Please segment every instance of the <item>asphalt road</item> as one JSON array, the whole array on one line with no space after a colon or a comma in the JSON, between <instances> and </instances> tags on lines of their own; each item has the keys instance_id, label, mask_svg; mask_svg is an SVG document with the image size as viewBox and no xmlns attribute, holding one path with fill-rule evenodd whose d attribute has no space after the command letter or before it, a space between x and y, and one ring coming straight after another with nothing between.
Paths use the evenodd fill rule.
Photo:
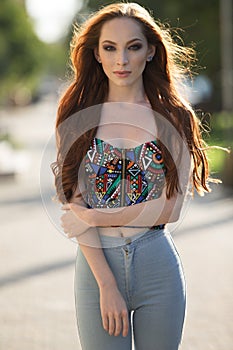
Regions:
<instances>
[{"instance_id":1,"label":"asphalt road","mask_svg":"<svg viewBox=\"0 0 233 350\"><path fill-rule=\"evenodd\" d=\"M21 144L24 152L25 166L16 177L7 179L0 178L0 209L1 221L0 254L1 258L0 271L0 350L80 350L76 326L73 286L76 245L64 237L57 229L53 222L53 206L49 204L51 193L49 188L50 178L49 172L46 168L46 151L52 159L53 153L48 146L45 153L45 146L52 135L55 115L55 100L51 97L39 104L16 110L0 112L0 126L4 126ZM233 341L233 292L233 206L232 191L220 185L209 195L203 198L196 198L190 203L180 224L173 232L174 239L182 260L185 272L187 285L187 311L182 345L180 350L231 350ZM46 211L41 196L41 186L43 199L46 203Z\"/></svg>"}]
</instances>

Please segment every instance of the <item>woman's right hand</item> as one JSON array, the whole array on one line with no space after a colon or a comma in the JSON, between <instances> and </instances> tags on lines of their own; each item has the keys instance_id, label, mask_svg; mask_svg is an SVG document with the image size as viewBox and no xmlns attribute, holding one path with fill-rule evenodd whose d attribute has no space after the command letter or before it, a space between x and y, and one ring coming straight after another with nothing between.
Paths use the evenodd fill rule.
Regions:
<instances>
[{"instance_id":1,"label":"woman's right hand","mask_svg":"<svg viewBox=\"0 0 233 350\"><path fill-rule=\"evenodd\" d=\"M87 210L87 209L80 205L74 204L69 203L62 206L62 210L66 211L65 212L61 217L61 225L65 233L67 234L68 238L77 237L87 231L90 227L87 222L79 218L77 214L78 210L82 211L83 210Z\"/></svg>"},{"instance_id":2,"label":"woman's right hand","mask_svg":"<svg viewBox=\"0 0 233 350\"><path fill-rule=\"evenodd\" d=\"M127 335L129 330L129 314L127 308L126 303L116 285L109 285L100 288L100 305L103 328L111 335L118 336L121 332L124 337L128 336Z\"/></svg>"}]
</instances>

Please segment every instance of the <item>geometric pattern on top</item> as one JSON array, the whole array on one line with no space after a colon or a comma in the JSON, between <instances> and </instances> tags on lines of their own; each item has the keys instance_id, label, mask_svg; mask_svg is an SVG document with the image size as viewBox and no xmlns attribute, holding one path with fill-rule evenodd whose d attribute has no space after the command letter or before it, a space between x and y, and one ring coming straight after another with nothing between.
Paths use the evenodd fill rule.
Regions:
<instances>
[{"instance_id":1,"label":"geometric pattern on top","mask_svg":"<svg viewBox=\"0 0 233 350\"><path fill-rule=\"evenodd\" d=\"M165 169L161 152L155 140L141 144L133 148L121 148L115 147L105 141L98 138L94 138L91 143L90 147L85 157L85 177L86 189L84 198L89 207L94 208L108 208L128 206L154 199L159 198L165 185Z\"/></svg>"}]
</instances>

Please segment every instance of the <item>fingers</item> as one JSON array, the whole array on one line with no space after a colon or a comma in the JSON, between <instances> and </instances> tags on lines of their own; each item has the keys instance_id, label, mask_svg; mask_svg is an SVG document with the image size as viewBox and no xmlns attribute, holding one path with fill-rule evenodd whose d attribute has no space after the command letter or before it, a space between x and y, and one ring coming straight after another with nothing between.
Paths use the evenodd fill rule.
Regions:
<instances>
[{"instance_id":1,"label":"fingers","mask_svg":"<svg viewBox=\"0 0 233 350\"><path fill-rule=\"evenodd\" d=\"M119 336L122 331L123 338L124 337L126 337L128 333L129 329L129 323L128 312L127 310L123 310L121 314L115 314L117 315L111 314L111 313L102 317L103 323L103 327L109 334L110 335Z\"/></svg>"},{"instance_id":2,"label":"fingers","mask_svg":"<svg viewBox=\"0 0 233 350\"><path fill-rule=\"evenodd\" d=\"M61 219L61 225L64 230L64 232L66 232L65 229L65 222L66 216L65 215L67 214L64 214L62 215L60 221Z\"/></svg>"},{"instance_id":3,"label":"fingers","mask_svg":"<svg viewBox=\"0 0 233 350\"><path fill-rule=\"evenodd\" d=\"M61 227L62 227L65 234L68 234L68 238L70 238L72 237L72 232L75 230L76 226L72 219L73 219L71 214L69 213L71 212L67 212L62 215L60 221L61 219ZM71 237L70 236L71 234Z\"/></svg>"},{"instance_id":4,"label":"fingers","mask_svg":"<svg viewBox=\"0 0 233 350\"><path fill-rule=\"evenodd\" d=\"M71 204L67 203L65 204L60 208L63 210L70 210L70 205Z\"/></svg>"},{"instance_id":5,"label":"fingers","mask_svg":"<svg viewBox=\"0 0 233 350\"><path fill-rule=\"evenodd\" d=\"M115 330L115 320L113 315L111 313L108 317L108 331L109 335L113 335L113 334Z\"/></svg>"},{"instance_id":6,"label":"fingers","mask_svg":"<svg viewBox=\"0 0 233 350\"><path fill-rule=\"evenodd\" d=\"M126 337L128 333L129 329L129 320L128 311L126 310L125 309L122 313L122 333L123 337Z\"/></svg>"},{"instance_id":7,"label":"fingers","mask_svg":"<svg viewBox=\"0 0 233 350\"><path fill-rule=\"evenodd\" d=\"M109 331L109 327L108 324L109 326L108 316L103 314L102 315L102 322L104 330L107 332Z\"/></svg>"},{"instance_id":8,"label":"fingers","mask_svg":"<svg viewBox=\"0 0 233 350\"><path fill-rule=\"evenodd\" d=\"M115 323L114 336L119 336L121 332L122 328L122 320L120 315L116 315L115 318Z\"/></svg>"}]
</instances>

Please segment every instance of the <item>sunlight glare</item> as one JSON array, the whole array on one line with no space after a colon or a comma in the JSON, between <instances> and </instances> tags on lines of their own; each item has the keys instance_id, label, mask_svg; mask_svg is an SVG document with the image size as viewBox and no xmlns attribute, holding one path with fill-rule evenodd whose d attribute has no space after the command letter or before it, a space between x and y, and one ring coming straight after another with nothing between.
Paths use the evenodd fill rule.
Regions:
<instances>
[{"instance_id":1,"label":"sunlight glare","mask_svg":"<svg viewBox=\"0 0 233 350\"><path fill-rule=\"evenodd\" d=\"M70 24L75 15L82 6L82 0L26 0L26 7L29 14L34 21L35 30L40 39L46 42L54 42L66 35Z\"/></svg>"}]
</instances>

